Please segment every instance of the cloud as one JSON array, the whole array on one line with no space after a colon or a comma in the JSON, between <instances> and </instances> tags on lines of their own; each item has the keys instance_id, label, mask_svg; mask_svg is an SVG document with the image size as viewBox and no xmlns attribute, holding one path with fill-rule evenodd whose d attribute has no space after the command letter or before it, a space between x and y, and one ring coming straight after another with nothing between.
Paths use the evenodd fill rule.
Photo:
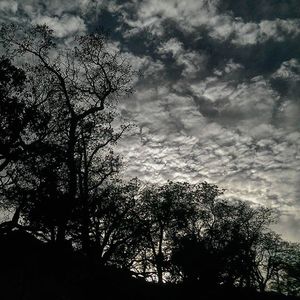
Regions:
<instances>
[{"instance_id":1,"label":"cloud","mask_svg":"<svg viewBox=\"0 0 300 300\"><path fill-rule=\"evenodd\" d=\"M65 38L74 34L87 31L86 30L86 26L83 19L82 19L78 16L67 15L63 15L59 17L40 16L34 19L33 24L45 24L49 26L50 28L54 30L54 35L60 38Z\"/></svg>"},{"instance_id":2,"label":"cloud","mask_svg":"<svg viewBox=\"0 0 300 300\"><path fill-rule=\"evenodd\" d=\"M188 51L184 49L182 43L175 38L171 38L166 43L162 43L158 49L158 53L162 55L162 58L166 58L166 55L171 54L176 63L179 68L182 67L181 76L192 79L197 77L201 71L206 71L207 58L206 54L193 51Z\"/></svg>"},{"instance_id":3,"label":"cloud","mask_svg":"<svg viewBox=\"0 0 300 300\"><path fill-rule=\"evenodd\" d=\"M15 14L17 12L18 8L18 3L15 1L1 1L0 4L0 11L2 11L4 13L10 13Z\"/></svg>"},{"instance_id":4,"label":"cloud","mask_svg":"<svg viewBox=\"0 0 300 300\"><path fill-rule=\"evenodd\" d=\"M10 21L24 23L36 23L43 19L49 24L53 25L58 26L57 23L63 23L67 22L66 18L70 18L74 17L73 22L78 18L83 20L91 9L95 8L94 2L89 0L76 0L72 1L68 0L37 0L7 1L5 0L0 2L0 11L2 11L0 19L5 22ZM66 25L74 26L75 25L70 23Z\"/></svg>"},{"instance_id":5,"label":"cloud","mask_svg":"<svg viewBox=\"0 0 300 300\"><path fill-rule=\"evenodd\" d=\"M284 19L290 18L291 19L300 18L300 11L299 4L298 0L272 1L274 0L239 0L238 2L234 0L222 0L219 6L220 12L228 11L232 12L235 17L240 17L247 21L254 21L258 22L262 20L272 20L277 18Z\"/></svg>"},{"instance_id":6,"label":"cloud","mask_svg":"<svg viewBox=\"0 0 300 300\"><path fill-rule=\"evenodd\" d=\"M273 225L274 230L275 230L281 234L286 240L293 242L299 242L300 230L300 220L299 216L300 210L295 211L294 207L293 209L292 207L292 211L286 213L281 216L279 220L278 224Z\"/></svg>"},{"instance_id":7,"label":"cloud","mask_svg":"<svg viewBox=\"0 0 300 300\"><path fill-rule=\"evenodd\" d=\"M47 14L49 16L55 16L60 17L65 14L82 15L85 11L90 6L93 1L83 0L52 0L22 0L19 6L20 13L27 14L28 18L32 19L39 15Z\"/></svg>"},{"instance_id":8,"label":"cloud","mask_svg":"<svg viewBox=\"0 0 300 300\"><path fill-rule=\"evenodd\" d=\"M145 180L159 182L169 179L196 182L207 180L227 189L226 195L279 208L292 214L299 196L299 192L296 187L299 181L298 173L300 168L297 157L299 156L299 138L297 129L291 129L291 121L296 119L299 105L288 96L283 102L280 92L274 88L273 80L285 80L290 84L298 78L297 58L287 58L294 53L284 53L282 49L299 35L298 20L245 20L235 17L227 11L220 14L215 6L203 9L203 17L201 11L196 10L197 4L191 1L187 7L176 6L167 1L160 5L150 5L149 0L144 8L140 3L135 6L135 12L126 16L133 37L138 34L147 27L157 36L155 55L159 57L165 71L161 73L159 85L166 88L156 88L150 98L147 92L149 85L141 86L136 101L141 103L137 124L143 124L140 133L130 145L122 146L124 156L128 164L128 174L133 174ZM166 27L160 26L170 19L177 20ZM174 77L169 75L168 69L179 70ZM274 113L280 106L280 120ZM195 16L194 11L198 11L198 20ZM148 5L152 6L149 10L145 9ZM155 112L153 106L159 109Z\"/></svg>"},{"instance_id":9,"label":"cloud","mask_svg":"<svg viewBox=\"0 0 300 300\"><path fill-rule=\"evenodd\" d=\"M274 105L278 96L271 87L269 83L262 76L257 76L248 81L241 82L229 81L226 73L231 67L234 73L234 68L240 69L238 65L230 65L226 64L224 70L225 71L220 71L219 74L225 74L226 81L225 79L218 77L209 77L204 81L192 84L190 89L196 103L201 113L205 115L208 118L227 126L241 126L251 126L265 122L270 122Z\"/></svg>"},{"instance_id":10,"label":"cloud","mask_svg":"<svg viewBox=\"0 0 300 300\"><path fill-rule=\"evenodd\" d=\"M300 24L299 20L283 20L279 19L273 20L264 20L258 23L249 22L247 23L240 19L235 19L230 16L217 16L214 21L211 21L211 31L210 36L216 39L225 40L229 39L233 44L240 45L247 45L263 43L267 42L268 40L272 40L278 42L282 42L289 38L295 38L299 37L300 31Z\"/></svg>"},{"instance_id":11,"label":"cloud","mask_svg":"<svg viewBox=\"0 0 300 300\"><path fill-rule=\"evenodd\" d=\"M164 21L170 19L176 21L176 24L184 30L190 32L197 32L201 27L205 27L208 31L211 38L224 41L227 40L234 44L241 45L249 45L253 44L264 43L269 40L279 41L283 41L289 38L295 38L299 36L300 32L300 22L296 19L289 19L285 20L278 18L271 20L261 20L258 22L246 22L241 18L234 17L230 12L226 11L220 14L218 7L220 6L220 1L198 1L192 0L187 2L183 1L169 1L148 0L137 4L131 8L135 11L130 15L123 16L123 20L130 28L131 34L137 34L142 30L148 29L160 36L164 34L164 30L162 25Z\"/></svg>"},{"instance_id":12,"label":"cloud","mask_svg":"<svg viewBox=\"0 0 300 300\"><path fill-rule=\"evenodd\" d=\"M288 60L283 62L278 70L272 74L272 77L276 79L278 78L283 79L287 79L295 81L299 81L300 79L300 64L298 60L293 58L293 59Z\"/></svg>"}]
</instances>

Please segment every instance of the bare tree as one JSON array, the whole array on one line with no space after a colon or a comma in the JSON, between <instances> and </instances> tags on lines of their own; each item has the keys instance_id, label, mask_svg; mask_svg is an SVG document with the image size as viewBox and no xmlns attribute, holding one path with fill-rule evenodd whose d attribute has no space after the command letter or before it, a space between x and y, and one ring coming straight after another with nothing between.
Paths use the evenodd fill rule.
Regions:
<instances>
[{"instance_id":1,"label":"bare tree","mask_svg":"<svg viewBox=\"0 0 300 300\"><path fill-rule=\"evenodd\" d=\"M112 48L111 44L105 35L99 34L84 35L75 38L70 47L60 45L50 29L44 25L38 25L25 29L15 25L3 25L0 32L0 41L6 52L6 56L23 61L22 67L28 79L26 85L27 100L38 104L40 111L47 115L47 122L44 134L43 143L35 144L36 148L45 148L45 154L35 157L27 166L32 178L39 186L43 180L41 172L33 171L33 165L37 164L45 168L54 167L45 160L46 157L58 158L59 164L53 172L58 174L54 188L57 192L59 199L57 208L60 212L56 219L56 225L52 232L56 239L61 241L65 239L73 210L80 207L82 224L82 244L88 243L88 203L95 189L109 176L117 172L121 161L114 156L111 147L121 136L128 126L122 126L116 133L113 125L114 117L114 108L118 100L131 93L134 71L119 52ZM26 147L31 144L39 129L38 127L28 132L24 132L22 141Z\"/></svg>"}]
</instances>

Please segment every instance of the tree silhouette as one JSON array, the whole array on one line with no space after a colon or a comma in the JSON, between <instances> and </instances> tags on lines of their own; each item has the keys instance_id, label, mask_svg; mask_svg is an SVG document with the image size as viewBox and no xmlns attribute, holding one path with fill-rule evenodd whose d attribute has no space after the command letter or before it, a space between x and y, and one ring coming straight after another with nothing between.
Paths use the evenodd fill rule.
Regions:
<instances>
[{"instance_id":1,"label":"tree silhouette","mask_svg":"<svg viewBox=\"0 0 300 300\"><path fill-rule=\"evenodd\" d=\"M277 257L281 250L281 240L267 228L275 220L276 212L271 209L263 207L252 207L248 203L221 199L222 191L215 186L204 183L199 194L197 209L199 214L192 214L197 217L191 230L186 231L186 234L175 240L172 257L172 262L175 267L174 271L186 281L197 281L205 286L219 285L236 286L251 288L258 288L263 292L268 282L275 276L277 268Z\"/></svg>"},{"instance_id":2,"label":"tree silhouette","mask_svg":"<svg viewBox=\"0 0 300 300\"><path fill-rule=\"evenodd\" d=\"M6 58L2 58L0 62L0 109L1 113L0 128L0 162L1 160L0 171L3 171L11 161L16 161L20 156L20 149L22 146L20 140L20 134L28 125L28 120L25 103L21 98L21 94L25 83L25 73L20 69L15 67L11 64L10 60Z\"/></svg>"},{"instance_id":3,"label":"tree silhouette","mask_svg":"<svg viewBox=\"0 0 300 300\"><path fill-rule=\"evenodd\" d=\"M126 183L116 179L105 184L97 189L89 206L89 213L90 217L89 224L90 254L97 260L104 264L108 264L118 266L123 268L130 269L140 249L142 226L137 215L138 195L140 184L136 179L134 179ZM81 239L80 234L81 230L77 229L82 225L77 217L75 211L73 220L74 224L74 229L71 234L74 241ZM81 214L80 208L78 213Z\"/></svg>"},{"instance_id":4,"label":"tree silhouette","mask_svg":"<svg viewBox=\"0 0 300 300\"><path fill-rule=\"evenodd\" d=\"M119 53L111 47L108 40L104 35L95 34L76 37L71 47L64 46L62 49L57 43L52 31L46 26L39 25L24 29L14 25L3 25L0 34L0 42L5 49L8 57L18 58L26 62L22 65L27 77L26 86L25 102L33 101L46 118L38 118L39 121L46 120L45 130L38 122L33 130L25 131L23 141L26 147L32 144L32 140L37 134L43 136L43 141L34 145L44 152L32 158L29 162L23 160L21 166L13 166L14 176L12 184L24 190L24 197L20 194L19 198L25 198L29 200L24 216L31 216L27 221L37 223L42 220L40 216L47 212L46 220L40 229L51 223L50 229L53 239L63 242L70 230L69 226L73 211L80 210L81 227L81 243L83 248L88 248L89 240L89 205L95 189L99 186L111 175L117 172L120 162L110 148L121 136L128 126L122 126L116 133L113 124L114 118L114 106L119 99L132 91L131 84L134 73L129 65ZM49 211L56 211L56 216L50 216ZM21 199L18 205L25 212ZM12 197L6 197L7 203L11 201ZM32 217L39 214L39 218ZM52 217L56 222L50 221Z\"/></svg>"},{"instance_id":5,"label":"tree silhouette","mask_svg":"<svg viewBox=\"0 0 300 300\"><path fill-rule=\"evenodd\" d=\"M144 263L144 273L148 269L149 273L155 269L158 282L161 283L163 282L164 273L169 269L172 239L186 227L190 216L193 212L192 204L191 200L194 196L194 192L191 185L186 183L172 182L171 181L164 185L158 186L153 185L145 188L142 192L142 203L139 215L140 220L143 225L144 243L144 250L142 260Z\"/></svg>"},{"instance_id":6,"label":"tree silhouette","mask_svg":"<svg viewBox=\"0 0 300 300\"><path fill-rule=\"evenodd\" d=\"M183 281L191 283L197 283L205 289L215 287L220 283L221 272L224 271L224 258L222 255L225 253L219 253L208 245L207 241L203 240L198 240L193 236L186 236L181 238L176 247L173 251L172 256L172 262L177 269L175 269L180 275Z\"/></svg>"},{"instance_id":7,"label":"tree silhouette","mask_svg":"<svg viewBox=\"0 0 300 300\"><path fill-rule=\"evenodd\" d=\"M275 271L275 276L271 280L271 287L278 292L283 293L287 295L298 296L300 295L300 247L299 243L292 243L282 242L281 251L276 251L276 257L277 267Z\"/></svg>"},{"instance_id":8,"label":"tree silhouette","mask_svg":"<svg viewBox=\"0 0 300 300\"><path fill-rule=\"evenodd\" d=\"M286 251L287 243L282 240L279 235L278 235L273 232L266 232L260 236L258 241L256 243L255 250L255 254L253 276L253 281L257 284L257 288L262 292L264 292L270 282L274 281L279 272L283 269L283 265L282 256Z\"/></svg>"},{"instance_id":9,"label":"tree silhouette","mask_svg":"<svg viewBox=\"0 0 300 300\"><path fill-rule=\"evenodd\" d=\"M23 169L24 162L28 162L35 157L45 154L45 147L41 146L45 144L45 138L49 119L47 112L39 109L41 104L28 97L28 93L26 88L28 81L23 70L12 65L11 61L7 58L2 57L0 63L0 96L0 112L1 116L0 121L0 150L1 192L1 202L6 208L8 198L10 198L10 206L16 207L12 220L1 225L2 229L6 229L18 225L21 210L23 209L26 201L26 197L20 190L20 186L15 186L18 170ZM18 190L21 193L15 197Z\"/></svg>"}]
</instances>

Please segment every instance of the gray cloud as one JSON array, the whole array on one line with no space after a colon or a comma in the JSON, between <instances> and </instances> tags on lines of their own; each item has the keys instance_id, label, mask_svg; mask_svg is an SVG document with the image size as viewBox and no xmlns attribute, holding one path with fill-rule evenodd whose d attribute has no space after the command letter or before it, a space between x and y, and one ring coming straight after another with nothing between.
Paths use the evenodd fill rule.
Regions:
<instances>
[{"instance_id":1,"label":"gray cloud","mask_svg":"<svg viewBox=\"0 0 300 300\"><path fill-rule=\"evenodd\" d=\"M58 37L65 37L68 35L78 32L84 31L86 26L84 19L89 9L91 9L91 2L87 0L62 1L56 0L51 1L49 0L43 1L39 0L9 1L3 0L0 4L0 20L5 22L10 21L26 23L40 24L38 23L46 24L55 31Z\"/></svg>"},{"instance_id":2,"label":"gray cloud","mask_svg":"<svg viewBox=\"0 0 300 300\"><path fill-rule=\"evenodd\" d=\"M65 14L60 17L58 17L40 16L33 20L32 24L47 24L50 28L54 30L55 37L56 36L60 38L64 38L66 37L77 33L86 31L86 26L83 19L78 16L67 15Z\"/></svg>"},{"instance_id":3,"label":"gray cloud","mask_svg":"<svg viewBox=\"0 0 300 300\"><path fill-rule=\"evenodd\" d=\"M163 21L167 19L171 19L176 20L177 24L185 30L191 32L196 31L199 27L203 26L207 28L211 37L216 39L223 40L230 39L232 43L241 45L261 43L271 39L277 41L284 41L288 35L294 37L299 36L299 20L291 19L285 19L261 20L257 22L253 22L245 21L241 18L234 17L230 12L226 11L220 13L218 7L222 1L200 1L192 0L187 2L170 0L165 1L151 0L138 2L132 8L134 11L133 18L131 14L123 16L123 20L130 28L131 34L137 34L146 28L150 28L150 30L159 36L164 34L164 29L162 25Z\"/></svg>"},{"instance_id":4,"label":"gray cloud","mask_svg":"<svg viewBox=\"0 0 300 300\"><path fill-rule=\"evenodd\" d=\"M224 0L220 2L219 9L221 11L231 11L234 15L234 16L243 18L245 20L249 21L272 20L276 18L286 19L289 18L300 18L300 11L299 2L296 0L274 1L272 0L242 0L238 1L232 0Z\"/></svg>"}]
</instances>

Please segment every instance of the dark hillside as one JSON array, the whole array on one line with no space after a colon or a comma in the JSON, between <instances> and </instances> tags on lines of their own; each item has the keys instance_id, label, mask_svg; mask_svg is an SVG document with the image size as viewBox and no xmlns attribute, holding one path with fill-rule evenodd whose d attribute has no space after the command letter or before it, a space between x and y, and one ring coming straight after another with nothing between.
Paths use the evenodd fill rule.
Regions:
<instances>
[{"instance_id":1,"label":"dark hillside","mask_svg":"<svg viewBox=\"0 0 300 300\"><path fill-rule=\"evenodd\" d=\"M128 272L111 267L106 267L87 259L66 245L52 245L48 243L43 243L28 233L21 231L14 231L0 237L0 256L1 264L0 275L2 299L17 300L28 300L43 299L47 300L66 299L125 299L225 299L249 299L290 300L299 298L270 293L259 293L253 290L239 289L227 289L204 290L195 284L183 285L167 284L163 285L148 283L141 279L132 278Z\"/></svg>"}]
</instances>

